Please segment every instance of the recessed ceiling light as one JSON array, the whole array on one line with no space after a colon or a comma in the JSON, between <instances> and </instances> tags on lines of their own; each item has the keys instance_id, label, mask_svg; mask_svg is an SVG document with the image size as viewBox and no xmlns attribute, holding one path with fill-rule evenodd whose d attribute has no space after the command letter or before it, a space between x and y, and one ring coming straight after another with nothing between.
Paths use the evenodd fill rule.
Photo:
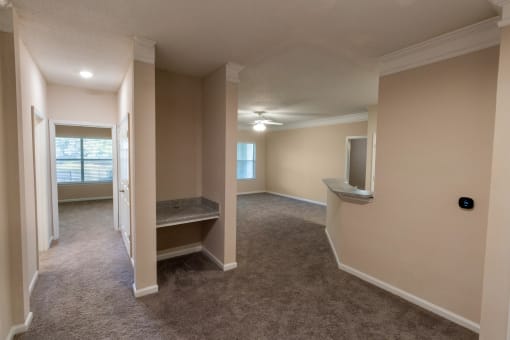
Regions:
<instances>
[{"instance_id":1,"label":"recessed ceiling light","mask_svg":"<svg viewBox=\"0 0 510 340\"><path fill-rule=\"evenodd\" d=\"M80 71L80 76L85 79L88 79L93 77L93 73L89 71L85 70L81 70L83 71Z\"/></svg>"}]
</instances>

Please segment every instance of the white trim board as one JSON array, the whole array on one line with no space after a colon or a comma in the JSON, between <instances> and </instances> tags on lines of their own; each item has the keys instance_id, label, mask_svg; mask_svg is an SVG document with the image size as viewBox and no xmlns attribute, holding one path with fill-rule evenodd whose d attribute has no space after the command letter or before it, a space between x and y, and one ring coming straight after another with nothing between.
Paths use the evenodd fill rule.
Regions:
<instances>
[{"instance_id":1,"label":"white trim board","mask_svg":"<svg viewBox=\"0 0 510 340\"><path fill-rule=\"evenodd\" d=\"M368 121L368 112L361 112L359 113L354 113L348 114L325 118L315 119L284 124L284 125L276 127L274 126L267 130L268 132L286 130L305 128L325 126L341 124L346 124L360 122Z\"/></svg>"},{"instance_id":2,"label":"white trim board","mask_svg":"<svg viewBox=\"0 0 510 340\"><path fill-rule=\"evenodd\" d=\"M59 200L58 203L78 202L88 201L105 200L112 200L113 198L113 196L100 196L102 197L97 197L81 198L69 199Z\"/></svg>"},{"instance_id":3,"label":"white trim board","mask_svg":"<svg viewBox=\"0 0 510 340\"><path fill-rule=\"evenodd\" d=\"M146 287L141 289L137 289L135 283L133 283L132 287L135 298L143 297L144 296L153 294L157 293L159 289L158 285L154 285Z\"/></svg>"},{"instance_id":4,"label":"white trim board","mask_svg":"<svg viewBox=\"0 0 510 340\"><path fill-rule=\"evenodd\" d=\"M344 271L380 288L403 299L420 307L468 329L479 334L480 329L480 325L457 314L444 308L434 304L419 297L378 279L347 265L343 264L340 260L327 229L325 229L326 236L331 247L339 269Z\"/></svg>"},{"instance_id":5,"label":"white trim board","mask_svg":"<svg viewBox=\"0 0 510 340\"><path fill-rule=\"evenodd\" d=\"M157 261L160 261L172 258L186 255L194 253L200 252L204 249L201 243L194 243L188 245L172 248L157 252Z\"/></svg>"},{"instance_id":6,"label":"white trim board","mask_svg":"<svg viewBox=\"0 0 510 340\"><path fill-rule=\"evenodd\" d=\"M29 290L29 296L31 296L37 282L38 278L38 271L36 270L30 282L28 290ZM50 243L51 245L51 242Z\"/></svg>"},{"instance_id":7,"label":"white trim board","mask_svg":"<svg viewBox=\"0 0 510 340\"><path fill-rule=\"evenodd\" d=\"M266 191L252 191L248 192L238 192L237 195L239 196L246 195L257 194L266 193Z\"/></svg>"},{"instance_id":8,"label":"white trim board","mask_svg":"<svg viewBox=\"0 0 510 340\"><path fill-rule=\"evenodd\" d=\"M15 335L20 334L26 332L29 328L33 318L33 313L29 312L23 324L20 324L12 326L7 336L6 340L11 340L13 339Z\"/></svg>"},{"instance_id":9,"label":"white trim board","mask_svg":"<svg viewBox=\"0 0 510 340\"><path fill-rule=\"evenodd\" d=\"M465 27L433 38L388 54L381 57L379 61L380 75L383 76L393 74L402 71L463 55L500 44L500 31L497 24L500 19L499 17L494 17Z\"/></svg>"},{"instance_id":10,"label":"white trim board","mask_svg":"<svg viewBox=\"0 0 510 340\"><path fill-rule=\"evenodd\" d=\"M225 264L214 255L206 248L202 246L202 253L205 255L216 264L224 271L228 271L237 268L237 262L229 263Z\"/></svg>"},{"instance_id":11,"label":"white trim board","mask_svg":"<svg viewBox=\"0 0 510 340\"><path fill-rule=\"evenodd\" d=\"M328 203L312 200L300 197L284 194L275 192L267 191L266 193L275 195L292 199L305 202L314 204L322 206L326 206L327 204Z\"/></svg>"}]
</instances>

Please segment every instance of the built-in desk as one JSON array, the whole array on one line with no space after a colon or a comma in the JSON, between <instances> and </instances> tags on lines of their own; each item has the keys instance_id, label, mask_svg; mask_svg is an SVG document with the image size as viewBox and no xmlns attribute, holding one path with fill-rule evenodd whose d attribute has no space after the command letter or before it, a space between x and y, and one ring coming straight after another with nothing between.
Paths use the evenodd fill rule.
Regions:
<instances>
[{"instance_id":1,"label":"built-in desk","mask_svg":"<svg viewBox=\"0 0 510 340\"><path fill-rule=\"evenodd\" d=\"M219 204L215 202L202 197L198 197L194 198L190 198L162 201L157 202L156 218L157 216L156 228L172 226L194 222L209 220L218 219L220 215L219 210Z\"/></svg>"},{"instance_id":2,"label":"built-in desk","mask_svg":"<svg viewBox=\"0 0 510 340\"><path fill-rule=\"evenodd\" d=\"M328 188L340 198L349 201L354 201L362 203L366 203L370 202L373 198L373 193L369 191L365 190L359 189L348 184L342 179L330 178L328 179L323 179L323 181Z\"/></svg>"}]
</instances>

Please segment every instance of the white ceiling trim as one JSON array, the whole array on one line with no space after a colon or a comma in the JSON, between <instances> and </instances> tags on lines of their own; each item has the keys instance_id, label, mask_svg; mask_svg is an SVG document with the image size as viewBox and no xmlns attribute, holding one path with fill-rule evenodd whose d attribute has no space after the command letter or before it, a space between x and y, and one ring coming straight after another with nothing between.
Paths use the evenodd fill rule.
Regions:
<instances>
[{"instance_id":1,"label":"white ceiling trim","mask_svg":"<svg viewBox=\"0 0 510 340\"><path fill-rule=\"evenodd\" d=\"M499 17L494 17L466 27L450 32L428 40L386 55L380 58L379 68L381 76L387 75L448 59L494 46L500 44L500 31L497 24L500 19Z\"/></svg>"},{"instance_id":2,"label":"white ceiling trim","mask_svg":"<svg viewBox=\"0 0 510 340\"><path fill-rule=\"evenodd\" d=\"M134 60L150 64L155 64L155 50L156 42L152 40L147 39L138 37L134 37Z\"/></svg>"},{"instance_id":3,"label":"white ceiling trim","mask_svg":"<svg viewBox=\"0 0 510 340\"><path fill-rule=\"evenodd\" d=\"M271 126L270 131L275 131L296 129L305 128L324 126L340 124L344 124L360 122L368 121L368 112L362 112L360 113L355 113L332 117L304 121L286 124L281 126Z\"/></svg>"},{"instance_id":4,"label":"white ceiling trim","mask_svg":"<svg viewBox=\"0 0 510 340\"><path fill-rule=\"evenodd\" d=\"M239 83L240 81L239 74L244 68L244 66L234 63L230 62L226 64L226 77L228 82Z\"/></svg>"}]
</instances>

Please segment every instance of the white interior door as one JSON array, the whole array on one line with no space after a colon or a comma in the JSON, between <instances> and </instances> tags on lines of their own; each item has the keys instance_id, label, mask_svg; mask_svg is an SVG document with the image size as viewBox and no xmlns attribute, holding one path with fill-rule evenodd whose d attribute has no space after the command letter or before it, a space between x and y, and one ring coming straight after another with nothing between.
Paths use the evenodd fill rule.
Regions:
<instances>
[{"instance_id":1,"label":"white interior door","mask_svg":"<svg viewBox=\"0 0 510 340\"><path fill-rule=\"evenodd\" d=\"M32 131L33 151L34 173L36 211L36 219L38 246L38 251L45 251L49 249L53 238L52 224L51 201L50 168L48 125L47 121L43 115L32 106Z\"/></svg>"},{"instance_id":2,"label":"white interior door","mask_svg":"<svg viewBox=\"0 0 510 340\"><path fill-rule=\"evenodd\" d=\"M119 209L118 207L119 215L119 228L125 245L129 255L131 258L131 234L130 211L130 176L129 169L130 161L129 152L130 148L129 137L129 113L120 123L117 129L118 135L117 141L118 145L118 186L119 194L118 199Z\"/></svg>"}]
</instances>

